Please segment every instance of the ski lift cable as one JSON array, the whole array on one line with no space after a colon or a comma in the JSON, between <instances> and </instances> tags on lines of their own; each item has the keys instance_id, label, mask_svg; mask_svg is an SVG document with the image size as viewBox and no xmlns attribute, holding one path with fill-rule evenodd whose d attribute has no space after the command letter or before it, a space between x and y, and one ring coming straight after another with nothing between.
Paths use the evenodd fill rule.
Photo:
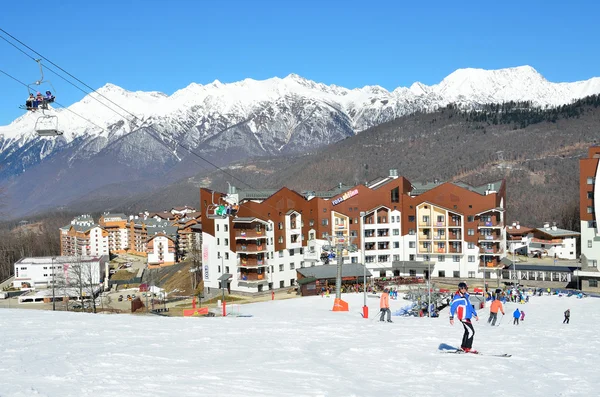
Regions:
<instances>
[{"instance_id":1,"label":"ski lift cable","mask_svg":"<svg viewBox=\"0 0 600 397\"><path fill-rule=\"evenodd\" d=\"M141 119L137 116L108 98L87 84L35 50L0 27L0 32L2 32L23 46L63 72L92 91L89 93L95 93L121 109L135 118L141 121ZM236 180L253 189L258 190L246 182L237 177L200 155L194 152L189 150L186 146L179 142L175 143L180 146L191 154L201 159L226 175ZM63 79L87 94L90 94L76 85L46 66L46 68L54 73ZM151 129L170 140L172 138L157 130L151 126L148 126L148 129ZM33 60L37 62L34 57L21 50L20 51L22 52ZM122 117L117 111L105 105L106 106ZM13 46L16 46L12 43Z\"/></svg>"},{"instance_id":2,"label":"ski lift cable","mask_svg":"<svg viewBox=\"0 0 600 397\"><path fill-rule=\"evenodd\" d=\"M57 72L46 66L44 67L59 77L86 94L95 93L126 112L138 120L142 121L139 117L108 98L84 82L61 67L0 27L0 32L2 32L38 56L54 66L87 88L92 92L87 92L61 75ZM256 190L260 190L251 185L220 167L197 153L191 150L180 142L175 141L176 144L200 159L209 164L222 173L240 182L250 188ZM28 54L11 43L5 38L0 35L0 38L2 38L37 63L39 63L38 59ZM146 130L151 130L172 141L171 137L149 125ZM96 97L91 97L120 116L126 118L121 114L101 101ZM172 149L163 141L149 132L149 135L158 141L170 150ZM192 159L198 165L205 170L207 169ZM269 205L269 207L276 209L276 207ZM252 212L259 213L251 210Z\"/></svg>"}]
</instances>

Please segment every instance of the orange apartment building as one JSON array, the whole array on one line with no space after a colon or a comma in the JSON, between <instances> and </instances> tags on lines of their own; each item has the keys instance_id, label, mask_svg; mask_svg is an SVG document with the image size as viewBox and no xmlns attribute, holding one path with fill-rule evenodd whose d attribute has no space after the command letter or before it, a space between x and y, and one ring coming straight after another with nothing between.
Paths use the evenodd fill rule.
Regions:
<instances>
[{"instance_id":1,"label":"orange apartment building","mask_svg":"<svg viewBox=\"0 0 600 397\"><path fill-rule=\"evenodd\" d=\"M506 234L504 216L506 205L506 189L504 180L476 187L460 183L413 184L404 177L398 177L396 170L391 170L389 176L380 178L367 184L350 187L341 185L329 191L299 193L286 188L273 192L232 190L230 195L238 200L240 207L237 217L222 219L203 218L202 226L203 273L206 287L219 287L218 277L225 273L232 274L229 286L234 291L257 292L272 288L283 288L295 285L296 268L322 264L320 257L327 235L348 236L360 247L359 252L345 255L345 263L360 263L364 262L370 271L377 276L426 276L430 271L432 277L476 278L493 277L502 266L501 259L506 256ZM200 189L200 204L203 215L223 194ZM365 230L360 230L361 212Z\"/></svg>"}]
</instances>

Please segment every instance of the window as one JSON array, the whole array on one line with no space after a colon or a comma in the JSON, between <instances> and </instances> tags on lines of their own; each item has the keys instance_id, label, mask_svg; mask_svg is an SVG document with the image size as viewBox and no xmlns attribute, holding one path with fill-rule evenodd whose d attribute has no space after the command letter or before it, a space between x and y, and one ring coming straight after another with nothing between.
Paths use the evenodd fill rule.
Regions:
<instances>
[{"instance_id":1,"label":"window","mask_svg":"<svg viewBox=\"0 0 600 397\"><path fill-rule=\"evenodd\" d=\"M289 252L289 256L294 256L294 254L295 250L293 249L289 249L288 252Z\"/></svg>"},{"instance_id":2,"label":"window","mask_svg":"<svg viewBox=\"0 0 600 397\"><path fill-rule=\"evenodd\" d=\"M282 279L280 282L280 288L284 288L285 286L284 282Z\"/></svg>"},{"instance_id":3,"label":"window","mask_svg":"<svg viewBox=\"0 0 600 397\"><path fill-rule=\"evenodd\" d=\"M593 199L594 197L594 193L590 191L591 192L587 192L587 198L589 199Z\"/></svg>"},{"instance_id":4,"label":"window","mask_svg":"<svg viewBox=\"0 0 600 397\"><path fill-rule=\"evenodd\" d=\"M416 246L416 242L412 241L410 241L409 244L409 248L415 248Z\"/></svg>"},{"instance_id":5,"label":"window","mask_svg":"<svg viewBox=\"0 0 600 397\"><path fill-rule=\"evenodd\" d=\"M280 258L284 257L284 253L283 250L280 250L279 253L279 258Z\"/></svg>"},{"instance_id":6,"label":"window","mask_svg":"<svg viewBox=\"0 0 600 397\"><path fill-rule=\"evenodd\" d=\"M227 251L224 255L226 260L230 259L229 258L229 254Z\"/></svg>"},{"instance_id":7,"label":"window","mask_svg":"<svg viewBox=\"0 0 600 397\"><path fill-rule=\"evenodd\" d=\"M439 270L438 273L438 277L445 277L445 271L441 270Z\"/></svg>"},{"instance_id":8,"label":"window","mask_svg":"<svg viewBox=\"0 0 600 397\"><path fill-rule=\"evenodd\" d=\"M468 222L473 222L474 220L474 216L470 215L472 216L468 216L467 219Z\"/></svg>"},{"instance_id":9,"label":"window","mask_svg":"<svg viewBox=\"0 0 600 397\"><path fill-rule=\"evenodd\" d=\"M410 254L409 256L409 260L412 261L416 260L415 259L415 254Z\"/></svg>"},{"instance_id":10,"label":"window","mask_svg":"<svg viewBox=\"0 0 600 397\"><path fill-rule=\"evenodd\" d=\"M588 248L592 248L592 240L588 240L587 242L587 246Z\"/></svg>"},{"instance_id":11,"label":"window","mask_svg":"<svg viewBox=\"0 0 600 397\"><path fill-rule=\"evenodd\" d=\"M468 234L469 236L473 236L474 234L474 229L468 229ZM486 230L485 228L484 230Z\"/></svg>"},{"instance_id":12,"label":"window","mask_svg":"<svg viewBox=\"0 0 600 397\"><path fill-rule=\"evenodd\" d=\"M392 204L393 203L398 203L399 201L399 187L396 187L389 192L391 192L391 196L390 196Z\"/></svg>"},{"instance_id":13,"label":"window","mask_svg":"<svg viewBox=\"0 0 600 397\"><path fill-rule=\"evenodd\" d=\"M470 242L466 245L468 245L468 249L473 249L475 248L475 244L472 242Z\"/></svg>"},{"instance_id":14,"label":"window","mask_svg":"<svg viewBox=\"0 0 600 397\"><path fill-rule=\"evenodd\" d=\"M309 222L309 226L311 227L314 226L314 219L311 219Z\"/></svg>"},{"instance_id":15,"label":"window","mask_svg":"<svg viewBox=\"0 0 600 397\"><path fill-rule=\"evenodd\" d=\"M294 270L295 268L295 264L294 263L290 263L290 270Z\"/></svg>"},{"instance_id":16,"label":"window","mask_svg":"<svg viewBox=\"0 0 600 397\"><path fill-rule=\"evenodd\" d=\"M328 224L328 219L323 219L322 222L322 226L327 226Z\"/></svg>"},{"instance_id":17,"label":"window","mask_svg":"<svg viewBox=\"0 0 600 397\"><path fill-rule=\"evenodd\" d=\"M351 257L351 263L358 263L358 257Z\"/></svg>"},{"instance_id":18,"label":"window","mask_svg":"<svg viewBox=\"0 0 600 397\"><path fill-rule=\"evenodd\" d=\"M216 227L216 231L219 231L219 224L217 224Z\"/></svg>"},{"instance_id":19,"label":"window","mask_svg":"<svg viewBox=\"0 0 600 397\"><path fill-rule=\"evenodd\" d=\"M588 223L588 228L595 228L596 226L596 221L594 220L590 220L592 221L587 221Z\"/></svg>"},{"instance_id":20,"label":"window","mask_svg":"<svg viewBox=\"0 0 600 397\"><path fill-rule=\"evenodd\" d=\"M393 229L393 234L394 236L398 236L399 234L399 229Z\"/></svg>"},{"instance_id":21,"label":"window","mask_svg":"<svg viewBox=\"0 0 600 397\"><path fill-rule=\"evenodd\" d=\"M460 256L456 255L453 255L453 262L460 262Z\"/></svg>"},{"instance_id":22,"label":"window","mask_svg":"<svg viewBox=\"0 0 600 397\"><path fill-rule=\"evenodd\" d=\"M284 271L284 265L282 264L279 265L279 270L280 272Z\"/></svg>"},{"instance_id":23,"label":"window","mask_svg":"<svg viewBox=\"0 0 600 397\"><path fill-rule=\"evenodd\" d=\"M588 260L588 265L591 267L595 267L596 269L597 265L597 260Z\"/></svg>"},{"instance_id":24,"label":"window","mask_svg":"<svg viewBox=\"0 0 600 397\"><path fill-rule=\"evenodd\" d=\"M393 256L393 261L399 261L400 259L400 255L396 254L394 255Z\"/></svg>"},{"instance_id":25,"label":"window","mask_svg":"<svg viewBox=\"0 0 600 397\"><path fill-rule=\"evenodd\" d=\"M357 232L355 231L350 231L350 236L356 237L357 236Z\"/></svg>"},{"instance_id":26,"label":"window","mask_svg":"<svg viewBox=\"0 0 600 397\"><path fill-rule=\"evenodd\" d=\"M278 225L278 229L281 230L283 229L283 225L282 222L279 222Z\"/></svg>"},{"instance_id":27,"label":"window","mask_svg":"<svg viewBox=\"0 0 600 397\"><path fill-rule=\"evenodd\" d=\"M424 255L424 261L430 261L430 255Z\"/></svg>"},{"instance_id":28,"label":"window","mask_svg":"<svg viewBox=\"0 0 600 397\"><path fill-rule=\"evenodd\" d=\"M224 245L227 245L225 246L229 245L229 241L228 238L225 238L224 241Z\"/></svg>"},{"instance_id":29,"label":"window","mask_svg":"<svg viewBox=\"0 0 600 397\"><path fill-rule=\"evenodd\" d=\"M409 235L415 235L415 229L409 229Z\"/></svg>"},{"instance_id":30,"label":"window","mask_svg":"<svg viewBox=\"0 0 600 397\"><path fill-rule=\"evenodd\" d=\"M295 284L295 279L290 279L290 286L294 286Z\"/></svg>"},{"instance_id":31,"label":"window","mask_svg":"<svg viewBox=\"0 0 600 397\"><path fill-rule=\"evenodd\" d=\"M220 245L220 240L221 239L217 238L217 245Z\"/></svg>"},{"instance_id":32,"label":"window","mask_svg":"<svg viewBox=\"0 0 600 397\"><path fill-rule=\"evenodd\" d=\"M442 215L438 215L437 218L437 222L443 223L444 221L444 216Z\"/></svg>"},{"instance_id":33,"label":"window","mask_svg":"<svg viewBox=\"0 0 600 397\"><path fill-rule=\"evenodd\" d=\"M221 267L219 264L218 269L218 273L221 273Z\"/></svg>"},{"instance_id":34,"label":"window","mask_svg":"<svg viewBox=\"0 0 600 397\"><path fill-rule=\"evenodd\" d=\"M228 225L224 225L224 231L227 232L228 232Z\"/></svg>"},{"instance_id":35,"label":"window","mask_svg":"<svg viewBox=\"0 0 600 397\"><path fill-rule=\"evenodd\" d=\"M473 271L469 271L468 274L468 278L475 278L475 272Z\"/></svg>"},{"instance_id":36,"label":"window","mask_svg":"<svg viewBox=\"0 0 600 397\"><path fill-rule=\"evenodd\" d=\"M460 276L460 272L458 271L453 271L453 277L455 278L459 278Z\"/></svg>"},{"instance_id":37,"label":"window","mask_svg":"<svg viewBox=\"0 0 600 397\"><path fill-rule=\"evenodd\" d=\"M225 266L225 273L229 273L229 266Z\"/></svg>"},{"instance_id":38,"label":"window","mask_svg":"<svg viewBox=\"0 0 600 397\"><path fill-rule=\"evenodd\" d=\"M423 223L426 223L424 224L429 225L429 217L428 215L424 215L422 218Z\"/></svg>"},{"instance_id":39,"label":"window","mask_svg":"<svg viewBox=\"0 0 600 397\"><path fill-rule=\"evenodd\" d=\"M415 216L411 215L409 215L408 218L408 222L415 222Z\"/></svg>"},{"instance_id":40,"label":"window","mask_svg":"<svg viewBox=\"0 0 600 397\"><path fill-rule=\"evenodd\" d=\"M598 281L594 279L590 279L589 282L589 287L592 287L597 288L598 286Z\"/></svg>"},{"instance_id":41,"label":"window","mask_svg":"<svg viewBox=\"0 0 600 397\"><path fill-rule=\"evenodd\" d=\"M393 248L398 249L396 248L400 248L400 246L399 242L395 241L394 243L393 241Z\"/></svg>"},{"instance_id":42,"label":"window","mask_svg":"<svg viewBox=\"0 0 600 397\"><path fill-rule=\"evenodd\" d=\"M280 236L278 239L278 243L281 243L279 244L283 243L283 236Z\"/></svg>"},{"instance_id":43,"label":"window","mask_svg":"<svg viewBox=\"0 0 600 397\"><path fill-rule=\"evenodd\" d=\"M588 214L592 214L594 213L594 209L593 206L588 206L587 208L587 212Z\"/></svg>"},{"instance_id":44,"label":"window","mask_svg":"<svg viewBox=\"0 0 600 397\"><path fill-rule=\"evenodd\" d=\"M439 255L438 258L438 262L444 262L445 260L445 256L441 255Z\"/></svg>"},{"instance_id":45,"label":"window","mask_svg":"<svg viewBox=\"0 0 600 397\"><path fill-rule=\"evenodd\" d=\"M595 183L595 178L593 177L587 177L587 184L591 184L590 185Z\"/></svg>"},{"instance_id":46,"label":"window","mask_svg":"<svg viewBox=\"0 0 600 397\"><path fill-rule=\"evenodd\" d=\"M471 255L469 255L468 258L468 262L475 262L475 256Z\"/></svg>"}]
</instances>

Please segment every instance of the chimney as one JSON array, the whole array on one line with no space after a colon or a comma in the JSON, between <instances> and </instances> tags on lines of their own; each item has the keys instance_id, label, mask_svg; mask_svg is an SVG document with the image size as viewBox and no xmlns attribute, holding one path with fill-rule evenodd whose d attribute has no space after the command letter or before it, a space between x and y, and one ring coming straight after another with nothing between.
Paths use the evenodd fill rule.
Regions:
<instances>
[{"instance_id":1,"label":"chimney","mask_svg":"<svg viewBox=\"0 0 600 397\"><path fill-rule=\"evenodd\" d=\"M556 222L552 222L552 227L551 229L555 231L556 229L557 231L557 224Z\"/></svg>"},{"instance_id":2,"label":"chimney","mask_svg":"<svg viewBox=\"0 0 600 397\"><path fill-rule=\"evenodd\" d=\"M520 223L518 220L516 223L516 228L519 229L520 229Z\"/></svg>"},{"instance_id":3,"label":"chimney","mask_svg":"<svg viewBox=\"0 0 600 397\"><path fill-rule=\"evenodd\" d=\"M544 229L548 230L550 227L550 226L549 222L544 222L544 226L543 224Z\"/></svg>"},{"instance_id":4,"label":"chimney","mask_svg":"<svg viewBox=\"0 0 600 397\"><path fill-rule=\"evenodd\" d=\"M398 177L398 170L396 169L390 169L389 172L389 177L396 178Z\"/></svg>"}]
</instances>

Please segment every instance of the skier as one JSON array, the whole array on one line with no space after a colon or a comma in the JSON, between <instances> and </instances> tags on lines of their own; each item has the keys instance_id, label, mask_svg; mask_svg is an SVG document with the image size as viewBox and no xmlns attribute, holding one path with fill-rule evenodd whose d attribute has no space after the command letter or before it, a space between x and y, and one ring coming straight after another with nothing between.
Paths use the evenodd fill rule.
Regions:
<instances>
[{"instance_id":1,"label":"skier","mask_svg":"<svg viewBox=\"0 0 600 397\"><path fill-rule=\"evenodd\" d=\"M389 307L389 292L388 288L385 288L381 296L380 301L380 310L381 312L380 321L384 321L385 314L387 313L387 322L392 322L391 317L391 311Z\"/></svg>"},{"instance_id":2,"label":"skier","mask_svg":"<svg viewBox=\"0 0 600 397\"><path fill-rule=\"evenodd\" d=\"M505 311L504 313L502 302L498 299L494 299L496 300L493 300L490 306L490 315L488 319L488 323L491 323L492 326L494 326L496 322L497 318L498 311L499 311L504 315L505 315Z\"/></svg>"},{"instance_id":3,"label":"skier","mask_svg":"<svg viewBox=\"0 0 600 397\"><path fill-rule=\"evenodd\" d=\"M570 309L568 309L564 312L564 316L563 325L564 323L569 324L570 316Z\"/></svg>"},{"instance_id":4,"label":"skier","mask_svg":"<svg viewBox=\"0 0 600 397\"><path fill-rule=\"evenodd\" d=\"M513 325L519 325L520 313L519 309L517 307L513 313L513 319L514 317Z\"/></svg>"},{"instance_id":5,"label":"skier","mask_svg":"<svg viewBox=\"0 0 600 397\"><path fill-rule=\"evenodd\" d=\"M523 310L521 310L520 321L524 321L525 313Z\"/></svg>"},{"instance_id":6,"label":"skier","mask_svg":"<svg viewBox=\"0 0 600 397\"><path fill-rule=\"evenodd\" d=\"M454 316L457 315L458 319L462 324L464 328L464 332L461 345L461 349L465 352L477 353L477 351L472 349L473 340L475 332L470 318L474 317L478 322L478 316L474 308L469 299L468 288L467 284L461 281L458 285L458 291L456 292L451 304L450 311L450 324L454 325Z\"/></svg>"}]
</instances>

